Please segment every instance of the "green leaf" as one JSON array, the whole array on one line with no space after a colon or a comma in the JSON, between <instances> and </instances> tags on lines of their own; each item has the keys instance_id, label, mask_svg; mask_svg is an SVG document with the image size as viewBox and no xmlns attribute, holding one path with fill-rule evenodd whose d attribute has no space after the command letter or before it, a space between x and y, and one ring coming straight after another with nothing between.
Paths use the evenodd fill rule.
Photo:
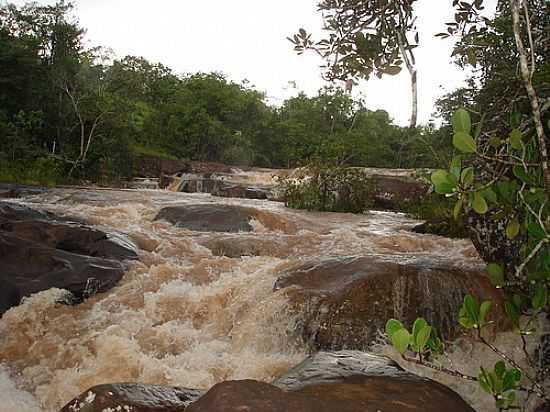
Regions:
<instances>
[{"instance_id":1,"label":"green leaf","mask_svg":"<svg viewBox=\"0 0 550 412\"><path fill-rule=\"evenodd\" d=\"M409 345L411 336L408 331L404 328L398 330L392 335L390 339L393 345L399 353L403 355L406 351Z\"/></svg>"},{"instance_id":2,"label":"green leaf","mask_svg":"<svg viewBox=\"0 0 550 412\"><path fill-rule=\"evenodd\" d=\"M514 166L512 170L514 175L515 176L522 181L527 184L531 184L531 180L529 175L522 166Z\"/></svg>"},{"instance_id":3,"label":"green leaf","mask_svg":"<svg viewBox=\"0 0 550 412\"><path fill-rule=\"evenodd\" d=\"M544 230L540 225L539 223L535 221L530 221L527 227L528 233L532 236L537 240L540 240L546 237L546 234Z\"/></svg>"},{"instance_id":4,"label":"green leaf","mask_svg":"<svg viewBox=\"0 0 550 412\"><path fill-rule=\"evenodd\" d=\"M509 222L506 228L506 234L509 239L514 239L519 233L520 229L520 225L518 217L516 216Z\"/></svg>"},{"instance_id":5,"label":"green leaf","mask_svg":"<svg viewBox=\"0 0 550 412\"><path fill-rule=\"evenodd\" d=\"M512 322L513 326L517 328L519 327L519 321L520 313L519 309L514 303L510 302L505 302L505 310L507 314Z\"/></svg>"},{"instance_id":6,"label":"green leaf","mask_svg":"<svg viewBox=\"0 0 550 412\"><path fill-rule=\"evenodd\" d=\"M453 193L456 187L451 180L448 173L443 170L438 170L431 174L431 180L435 187L435 191L440 194L448 194Z\"/></svg>"},{"instance_id":7,"label":"green leaf","mask_svg":"<svg viewBox=\"0 0 550 412\"><path fill-rule=\"evenodd\" d=\"M456 132L453 137L453 145L459 150L464 153L475 153L476 149L476 145L474 139L468 134L464 132Z\"/></svg>"},{"instance_id":8,"label":"green leaf","mask_svg":"<svg viewBox=\"0 0 550 412\"><path fill-rule=\"evenodd\" d=\"M538 310L539 310L545 307L548 301L548 289L546 285L544 284L539 284L536 289L534 295L532 299L532 303L533 309Z\"/></svg>"},{"instance_id":9,"label":"green leaf","mask_svg":"<svg viewBox=\"0 0 550 412\"><path fill-rule=\"evenodd\" d=\"M473 194L472 206L475 212L479 214L483 214L487 213L488 209L488 207L487 203L482 195L478 192L477 192Z\"/></svg>"},{"instance_id":10,"label":"green leaf","mask_svg":"<svg viewBox=\"0 0 550 412\"><path fill-rule=\"evenodd\" d=\"M413 325L412 331L413 339L414 340L416 340L416 337L419 331L423 328L427 326L428 324L426 320L422 318L417 318Z\"/></svg>"},{"instance_id":11,"label":"green leaf","mask_svg":"<svg viewBox=\"0 0 550 412\"><path fill-rule=\"evenodd\" d=\"M503 285L505 280L504 277L504 270L502 266L498 264L494 263L492 263L487 266L487 271L489 278L494 285L497 286L501 286Z\"/></svg>"},{"instance_id":12,"label":"green leaf","mask_svg":"<svg viewBox=\"0 0 550 412\"><path fill-rule=\"evenodd\" d=\"M469 167L469 168L464 169L461 174L461 178L460 178L462 185L466 188L470 187L473 184L474 180L474 171L473 167Z\"/></svg>"},{"instance_id":13,"label":"green leaf","mask_svg":"<svg viewBox=\"0 0 550 412\"><path fill-rule=\"evenodd\" d=\"M489 187L488 187L481 192L482 196L488 201L492 203L497 203L498 200L497 197L496 193Z\"/></svg>"},{"instance_id":14,"label":"green leaf","mask_svg":"<svg viewBox=\"0 0 550 412\"><path fill-rule=\"evenodd\" d=\"M476 324L480 323L479 322L479 312L477 303L474 298L470 295L466 295L464 299L463 305L469 317Z\"/></svg>"},{"instance_id":15,"label":"green leaf","mask_svg":"<svg viewBox=\"0 0 550 412\"><path fill-rule=\"evenodd\" d=\"M391 319L387 321L385 329L387 335L390 337L396 332L399 330L404 328L404 327L401 322L395 319Z\"/></svg>"},{"instance_id":16,"label":"green leaf","mask_svg":"<svg viewBox=\"0 0 550 412\"><path fill-rule=\"evenodd\" d=\"M396 75L400 73L402 69L400 66L389 66L383 70L384 73L392 76Z\"/></svg>"},{"instance_id":17,"label":"green leaf","mask_svg":"<svg viewBox=\"0 0 550 412\"><path fill-rule=\"evenodd\" d=\"M474 298L470 295L466 295L462 306L459 312L459 322L463 327L468 329L475 328L479 328L479 312L477 304Z\"/></svg>"},{"instance_id":18,"label":"green leaf","mask_svg":"<svg viewBox=\"0 0 550 412\"><path fill-rule=\"evenodd\" d=\"M455 220L459 220L458 219L463 208L463 205L464 201L461 197L455 204L454 208L453 209L453 216Z\"/></svg>"},{"instance_id":19,"label":"green leaf","mask_svg":"<svg viewBox=\"0 0 550 412\"><path fill-rule=\"evenodd\" d=\"M496 362L494 369L495 373L497 377L501 378L503 377L505 372L506 372L506 366L503 360Z\"/></svg>"},{"instance_id":20,"label":"green leaf","mask_svg":"<svg viewBox=\"0 0 550 412\"><path fill-rule=\"evenodd\" d=\"M518 150L522 148L522 133L518 130L520 129L513 129L509 136L509 138L512 148Z\"/></svg>"},{"instance_id":21,"label":"green leaf","mask_svg":"<svg viewBox=\"0 0 550 412\"><path fill-rule=\"evenodd\" d=\"M489 375L486 370L482 367L481 366L481 370L478 376L478 381L480 385L484 391L490 394L493 394L493 387L491 379L490 380Z\"/></svg>"},{"instance_id":22,"label":"green leaf","mask_svg":"<svg viewBox=\"0 0 550 412\"><path fill-rule=\"evenodd\" d=\"M489 301L484 301L480 306L480 310L479 315L480 325L482 326L486 324L486 317L491 308L493 302Z\"/></svg>"},{"instance_id":23,"label":"green leaf","mask_svg":"<svg viewBox=\"0 0 550 412\"><path fill-rule=\"evenodd\" d=\"M468 135L471 133L471 119L469 113L465 109L461 108L456 111L455 112L452 117L452 121L453 129L455 133L460 133L460 132L464 133Z\"/></svg>"},{"instance_id":24,"label":"green leaf","mask_svg":"<svg viewBox=\"0 0 550 412\"><path fill-rule=\"evenodd\" d=\"M450 169L450 174L454 176L457 180L460 179L461 172L462 166L462 161L461 156L454 156L451 162Z\"/></svg>"},{"instance_id":25,"label":"green leaf","mask_svg":"<svg viewBox=\"0 0 550 412\"><path fill-rule=\"evenodd\" d=\"M432 327L427 325L426 325L419 331L415 339L416 352L421 353L424 349L429 339L432 331Z\"/></svg>"}]
</instances>

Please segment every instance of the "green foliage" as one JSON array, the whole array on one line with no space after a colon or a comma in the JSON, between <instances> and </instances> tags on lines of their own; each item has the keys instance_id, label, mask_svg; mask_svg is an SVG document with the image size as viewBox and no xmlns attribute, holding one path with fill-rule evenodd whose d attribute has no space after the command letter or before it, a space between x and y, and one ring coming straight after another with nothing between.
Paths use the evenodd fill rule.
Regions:
<instances>
[{"instance_id":1,"label":"green foliage","mask_svg":"<svg viewBox=\"0 0 550 412\"><path fill-rule=\"evenodd\" d=\"M423 318L419 318L413 323L412 332L408 331L401 322L395 319L391 319L387 321L385 329L386 334L394 347L402 356L409 350L415 353L421 358L435 358L443 352L443 343L438 337L433 328Z\"/></svg>"},{"instance_id":2,"label":"green foliage","mask_svg":"<svg viewBox=\"0 0 550 412\"><path fill-rule=\"evenodd\" d=\"M292 208L322 211L360 213L366 211L372 202L371 186L362 170L338 166L330 166L315 164L304 168L301 172L301 176L282 179L280 185L285 197L287 206Z\"/></svg>"},{"instance_id":3,"label":"green foliage","mask_svg":"<svg viewBox=\"0 0 550 412\"><path fill-rule=\"evenodd\" d=\"M495 398L497 408L506 410L515 407L516 395L516 390L518 389L522 376L521 371L516 368L512 368L508 369L503 361L500 361L495 364L494 370L487 370L481 366L481 369L478 378L480 385L484 391L491 395Z\"/></svg>"}]
</instances>

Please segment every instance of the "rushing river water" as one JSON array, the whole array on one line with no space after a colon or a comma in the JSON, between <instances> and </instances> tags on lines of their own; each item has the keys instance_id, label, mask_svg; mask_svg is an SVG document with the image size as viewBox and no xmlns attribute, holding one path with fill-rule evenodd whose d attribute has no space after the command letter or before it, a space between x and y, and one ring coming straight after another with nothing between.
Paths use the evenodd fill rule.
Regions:
<instances>
[{"instance_id":1,"label":"rushing river water","mask_svg":"<svg viewBox=\"0 0 550 412\"><path fill-rule=\"evenodd\" d=\"M280 272L300 263L303 259L328 256L379 255L398 261L412 257L424 257L435 262L446 261L455 266L478 267L482 264L470 242L412 233L408 229L418 223L400 214L380 212L358 215L296 211L287 209L281 203L239 199L220 199L209 195L146 191L86 190L58 189L18 201L35 208L81 219L101 229L119 231L128 235L141 249L139 262L134 262L120 283L111 291L96 296L77 306L67 306L57 303L64 291L50 290L37 294L6 313L0 320L0 411L55 411L72 398L93 385L109 382L137 382L175 385L196 388L207 388L223 380L248 378L269 381L302 360L307 354L293 332L296 321L286 308L286 290L272 292L273 284ZM248 233L226 234L190 231L153 219L162 207L198 203L224 203L251 207L264 211L264 216L253 224L254 230ZM238 258L215 256L205 245L220 237L235 245L242 243L261 245L262 255Z\"/></svg>"}]
</instances>

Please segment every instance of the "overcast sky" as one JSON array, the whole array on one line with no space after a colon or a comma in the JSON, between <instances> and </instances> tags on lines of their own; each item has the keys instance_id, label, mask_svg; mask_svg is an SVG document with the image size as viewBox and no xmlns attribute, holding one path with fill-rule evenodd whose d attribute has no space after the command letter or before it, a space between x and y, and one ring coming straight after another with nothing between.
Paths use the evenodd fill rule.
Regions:
<instances>
[{"instance_id":1,"label":"overcast sky","mask_svg":"<svg viewBox=\"0 0 550 412\"><path fill-rule=\"evenodd\" d=\"M288 81L295 81L299 89L313 95L324 83L320 76L320 59L314 54L297 56L292 49L292 45L286 38L302 27L311 32L320 33L321 18L316 9L317 0L201 0L76 0L76 13L81 25L87 29L86 39L90 46L109 46L119 58L128 55L143 56L152 62L161 62L177 73L221 71L234 81L247 79L258 89L265 92L273 104L298 92L289 86ZM452 0L421 0L416 4L421 45L417 50L419 93L419 121L426 124L433 112L433 102L445 91L450 91L462 84L465 75L451 63L452 42L433 38L434 34L444 30L444 22L453 20ZM410 114L409 78L407 71L397 76L360 82L353 94L364 94L369 109L385 109L399 125L407 125ZM26 1L16 0L15 4L22 5ZM43 0L37 3L48 4L54 2Z\"/></svg>"}]
</instances>

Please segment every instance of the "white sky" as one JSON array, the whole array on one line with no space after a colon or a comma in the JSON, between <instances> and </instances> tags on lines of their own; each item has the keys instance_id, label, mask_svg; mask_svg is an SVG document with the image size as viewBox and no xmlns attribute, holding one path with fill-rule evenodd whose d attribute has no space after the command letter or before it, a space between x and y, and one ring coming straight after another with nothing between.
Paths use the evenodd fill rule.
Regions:
<instances>
[{"instance_id":1,"label":"white sky","mask_svg":"<svg viewBox=\"0 0 550 412\"><path fill-rule=\"evenodd\" d=\"M299 89L312 96L324 83L320 76L320 59L313 53L297 56L286 38L302 27L312 32L321 34L321 17L316 7L318 0L204 0L200 1L182 0L76 0L76 13L82 26L87 29L87 39L90 46L100 45L111 48L119 58L128 55L142 56L153 62L161 62L177 73L221 71L234 81L247 79L258 89L265 92L273 104L298 93L288 85L288 81L295 81ZM444 22L453 21L452 0L421 0L416 4L421 45L416 49L419 87L419 121L426 124L433 112L433 102L445 91L450 91L462 84L465 75L450 63L452 43L432 36L444 30ZM410 90L408 72L404 69L399 76L360 82L353 92L363 94L370 109L385 109L399 125L407 125L410 114ZM25 4L24 0L11 1L19 5ZM55 1L42 0L37 3L48 4ZM495 0L486 1L492 5Z\"/></svg>"}]
</instances>

